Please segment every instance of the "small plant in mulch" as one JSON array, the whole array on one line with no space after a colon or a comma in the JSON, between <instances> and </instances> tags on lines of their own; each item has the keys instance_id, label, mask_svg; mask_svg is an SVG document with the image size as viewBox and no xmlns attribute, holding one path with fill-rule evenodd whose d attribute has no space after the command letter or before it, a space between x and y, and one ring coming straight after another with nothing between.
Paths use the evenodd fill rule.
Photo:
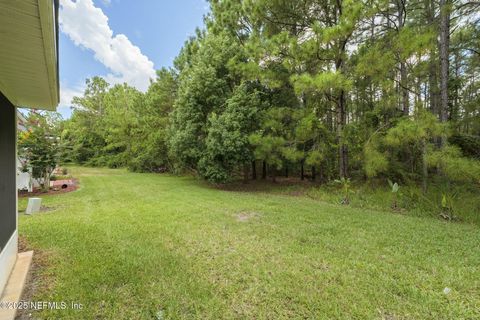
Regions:
<instances>
[{"instance_id":1,"label":"small plant in mulch","mask_svg":"<svg viewBox=\"0 0 480 320\"><path fill-rule=\"evenodd\" d=\"M57 194L61 194L76 191L79 187L78 179L70 178L68 182L62 182L49 188L48 190L45 190L41 188L35 188L32 192L28 192L24 190L19 190L18 194L20 198L21 197L29 197L39 195L44 195L51 194L49 195ZM60 180L54 180L58 182Z\"/></svg>"}]
</instances>

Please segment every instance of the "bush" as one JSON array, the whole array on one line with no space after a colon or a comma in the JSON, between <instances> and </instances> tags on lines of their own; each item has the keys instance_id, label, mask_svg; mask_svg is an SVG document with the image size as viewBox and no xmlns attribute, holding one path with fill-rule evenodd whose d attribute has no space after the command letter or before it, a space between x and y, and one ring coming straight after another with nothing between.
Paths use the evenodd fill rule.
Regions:
<instances>
[{"instance_id":1,"label":"bush","mask_svg":"<svg viewBox=\"0 0 480 320\"><path fill-rule=\"evenodd\" d=\"M456 133L449 138L449 142L454 145L460 148L462 154L466 157L474 158L480 160L480 136L468 135L466 134Z\"/></svg>"}]
</instances>

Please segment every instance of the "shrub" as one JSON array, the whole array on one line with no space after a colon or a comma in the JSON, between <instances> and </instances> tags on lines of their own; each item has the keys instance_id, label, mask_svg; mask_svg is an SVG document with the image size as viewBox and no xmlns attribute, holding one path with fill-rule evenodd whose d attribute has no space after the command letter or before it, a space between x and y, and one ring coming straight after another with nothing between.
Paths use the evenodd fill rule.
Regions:
<instances>
[{"instance_id":1,"label":"shrub","mask_svg":"<svg viewBox=\"0 0 480 320\"><path fill-rule=\"evenodd\" d=\"M465 157L474 158L480 160L480 136L468 135L466 134L456 133L449 138L449 142L453 145L459 147L462 153Z\"/></svg>"}]
</instances>

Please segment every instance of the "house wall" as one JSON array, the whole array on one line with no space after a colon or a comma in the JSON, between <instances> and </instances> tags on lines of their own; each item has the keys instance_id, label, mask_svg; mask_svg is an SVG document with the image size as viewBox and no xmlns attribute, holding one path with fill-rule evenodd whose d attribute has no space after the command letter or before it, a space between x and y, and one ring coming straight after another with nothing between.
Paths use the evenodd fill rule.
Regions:
<instances>
[{"instance_id":1,"label":"house wall","mask_svg":"<svg viewBox=\"0 0 480 320\"><path fill-rule=\"evenodd\" d=\"M30 192L34 191L33 190L33 186L32 177L30 172L19 172L17 169L17 189L20 190L24 190Z\"/></svg>"},{"instance_id":2,"label":"house wall","mask_svg":"<svg viewBox=\"0 0 480 320\"><path fill-rule=\"evenodd\" d=\"M0 292L1 292L13 266L17 252L17 199L16 176L16 109L0 92Z\"/></svg>"}]
</instances>

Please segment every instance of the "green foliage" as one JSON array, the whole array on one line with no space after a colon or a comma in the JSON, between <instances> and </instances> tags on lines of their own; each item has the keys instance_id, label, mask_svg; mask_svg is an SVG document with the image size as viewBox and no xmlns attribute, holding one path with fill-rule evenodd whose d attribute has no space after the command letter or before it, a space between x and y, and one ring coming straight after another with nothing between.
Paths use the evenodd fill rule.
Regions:
<instances>
[{"instance_id":1,"label":"green foliage","mask_svg":"<svg viewBox=\"0 0 480 320\"><path fill-rule=\"evenodd\" d=\"M351 183L351 182L350 178L343 178L334 180L334 182L340 185L342 185L341 186L343 193L343 197L341 200L341 204L347 205L350 204Z\"/></svg>"},{"instance_id":2,"label":"green foliage","mask_svg":"<svg viewBox=\"0 0 480 320\"><path fill-rule=\"evenodd\" d=\"M443 134L448 134L447 128L442 124L438 120L432 113L424 110L420 110L411 118L401 119L395 126L388 131L385 138L385 142L392 147L397 147L403 144L419 144L421 141L440 137Z\"/></svg>"},{"instance_id":3,"label":"green foliage","mask_svg":"<svg viewBox=\"0 0 480 320\"><path fill-rule=\"evenodd\" d=\"M457 220L460 218L455 215L454 205L455 199L458 195L454 192L444 192L443 194L442 192L441 202L440 209L441 207L440 216L442 218L450 221L453 220Z\"/></svg>"},{"instance_id":4,"label":"green foliage","mask_svg":"<svg viewBox=\"0 0 480 320\"><path fill-rule=\"evenodd\" d=\"M242 172L244 178L256 176L256 162L266 163L262 177L270 176L274 179L280 169L288 176L304 177L305 168L324 183L340 177L359 179L387 178L403 183L421 183L424 192L437 177L452 182L478 183L479 112L480 101L478 97L480 64L477 60L479 26L458 23L458 19L452 19L451 42L448 49L449 59L440 59L439 44L439 2L431 1L426 5L415 2L363 1L330 1L300 0L296 1L258 0L253 1L211 0L211 14L205 18L206 28L188 39L175 59L173 70L161 69L145 94L125 85L110 85L98 77L88 80L84 96L73 99L75 110L71 119L65 122L61 137L68 142L68 149L61 157L67 161L100 166L123 167L142 172L191 172L211 182L220 183L236 180ZM457 16L472 17L471 4L451 6ZM440 71L440 66L446 60L450 63L449 80ZM460 147L461 154L449 144Z\"/></svg>"},{"instance_id":5,"label":"green foliage","mask_svg":"<svg viewBox=\"0 0 480 320\"><path fill-rule=\"evenodd\" d=\"M396 193L398 192L399 188L399 186L397 182L393 183L389 178L388 180L389 185L391 188L391 192L395 194Z\"/></svg>"},{"instance_id":6,"label":"green foliage","mask_svg":"<svg viewBox=\"0 0 480 320\"><path fill-rule=\"evenodd\" d=\"M371 144L366 144L364 148L364 155L365 159L364 168L367 176L372 177L377 176L379 173L387 171L389 163L386 154L382 153L376 148Z\"/></svg>"},{"instance_id":7,"label":"green foliage","mask_svg":"<svg viewBox=\"0 0 480 320\"><path fill-rule=\"evenodd\" d=\"M54 169L57 165L61 154L63 145L60 140L59 129L60 115L56 113L42 113L30 112L27 118L27 131L19 133L17 148L19 157L22 160L23 170L31 170L32 176L40 181L44 190L48 190L50 186L50 178Z\"/></svg>"},{"instance_id":8,"label":"green foliage","mask_svg":"<svg viewBox=\"0 0 480 320\"><path fill-rule=\"evenodd\" d=\"M173 109L174 101L176 96L177 86L176 75L170 70L162 69L157 72L157 77L156 81L152 82L148 90L144 96L143 103L139 103L135 111L137 119L134 126L131 131L133 136L131 140L131 144L127 158L127 164L130 169L134 171L145 172L160 172L172 169L171 163L168 157L168 149L167 145L168 137L168 128L170 121L170 114Z\"/></svg>"},{"instance_id":9,"label":"green foliage","mask_svg":"<svg viewBox=\"0 0 480 320\"><path fill-rule=\"evenodd\" d=\"M394 53L390 51L385 52L382 48L383 44L377 44L369 48L361 48L356 66L356 72L358 76L369 77L377 83L382 83L384 80L384 75L387 73L395 66L396 62Z\"/></svg>"},{"instance_id":10,"label":"green foliage","mask_svg":"<svg viewBox=\"0 0 480 320\"><path fill-rule=\"evenodd\" d=\"M105 136L105 127L103 123L105 112L105 96L108 90L108 83L103 79L99 77L95 77L86 81L86 88L83 97L75 97L72 102L75 107L71 118L66 121L64 130L62 133L62 138L69 142L69 150L68 157L64 160L85 164L89 164L106 165L103 163L97 163L103 154L103 150L106 145Z\"/></svg>"},{"instance_id":11,"label":"green foliage","mask_svg":"<svg viewBox=\"0 0 480 320\"><path fill-rule=\"evenodd\" d=\"M338 72L327 72L312 76L307 74L303 74L298 76L294 75L291 80L294 85L295 89L297 93L301 93L307 91L312 90L324 93L328 93L332 90L349 90L353 83L349 80L342 74Z\"/></svg>"},{"instance_id":12,"label":"green foliage","mask_svg":"<svg viewBox=\"0 0 480 320\"><path fill-rule=\"evenodd\" d=\"M144 94L125 84L111 87L102 79L97 77L87 81L87 86L84 96L74 98L75 109L71 118L65 122L62 139L68 141L69 149L65 154L65 160L95 166L122 167L128 167L134 171L165 171L169 165L166 146L168 119L173 106L173 102L176 91L176 83L175 76L171 70L161 69L157 74L157 79L151 83L149 90Z\"/></svg>"},{"instance_id":13,"label":"green foliage","mask_svg":"<svg viewBox=\"0 0 480 320\"><path fill-rule=\"evenodd\" d=\"M393 196L392 205L392 209L397 210L398 208L398 197L399 185L397 182L393 183L390 179L388 179L388 183L391 189L391 192Z\"/></svg>"},{"instance_id":14,"label":"green foliage","mask_svg":"<svg viewBox=\"0 0 480 320\"><path fill-rule=\"evenodd\" d=\"M322 163L323 160L325 155L319 150L311 150L308 154L305 161L305 164L309 166L316 166Z\"/></svg>"},{"instance_id":15,"label":"green foliage","mask_svg":"<svg viewBox=\"0 0 480 320\"><path fill-rule=\"evenodd\" d=\"M470 157L480 161L480 136L477 136L459 133L454 133L449 139L449 143L457 146L461 149L462 153L465 157Z\"/></svg>"},{"instance_id":16,"label":"green foliage","mask_svg":"<svg viewBox=\"0 0 480 320\"><path fill-rule=\"evenodd\" d=\"M480 164L478 161L467 158L461 156L461 153L458 148L451 146L447 146L439 150L432 152L428 157L429 166L438 168L442 173L445 176L452 181L472 181L480 184Z\"/></svg>"},{"instance_id":17,"label":"green foliage","mask_svg":"<svg viewBox=\"0 0 480 320\"><path fill-rule=\"evenodd\" d=\"M258 126L256 115L262 108L262 103L259 92L255 89L249 88L248 84L244 83L236 88L231 98L226 101L226 107L223 113L219 115L212 113L209 119L209 123L207 137L205 143L206 147L206 151L200 160L199 167L201 175L208 180L214 182L225 182L231 179L236 168L254 160L253 150L247 137L256 130Z\"/></svg>"},{"instance_id":18,"label":"green foliage","mask_svg":"<svg viewBox=\"0 0 480 320\"><path fill-rule=\"evenodd\" d=\"M206 148L206 140L208 133L209 117L214 113L222 113L226 102L232 92L232 86L234 82L233 76L226 67L229 60L241 52L238 47L232 44L231 38L224 34L210 36L196 40L199 44L198 50L190 57L190 62L179 77L178 94L171 117L170 133L168 143L170 154L175 161L176 169L196 169L199 162L204 156Z\"/></svg>"},{"instance_id":19,"label":"green foliage","mask_svg":"<svg viewBox=\"0 0 480 320\"><path fill-rule=\"evenodd\" d=\"M269 134L263 135L259 133L253 133L249 138L250 143L255 147L255 157L258 159L264 159L268 164L277 169L281 169L283 164L282 159L285 143L285 138L273 136Z\"/></svg>"},{"instance_id":20,"label":"green foliage","mask_svg":"<svg viewBox=\"0 0 480 320\"><path fill-rule=\"evenodd\" d=\"M428 169L435 169L440 171L446 177L453 181L466 181L468 180L476 182L480 181L480 164L476 161L462 156L458 148L448 145L438 148L437 144L432 142L436 141L442 137L449 134L447 127L439 122L434 115L429 112L423 111L418 111L415 117L400 119L396 125L387 130L385 135L376 135L364 148L365 165L365 170L368 177L373 177L382 173L392 176L403 176L403 172L407 171L408 167L405 164L401 165L401 158L407 153L420 155L415 162L411 160L410 167L420 168L424 165L428 166ZM397 161L400 165L395 167L391 165Z\"/></svg>"}]
</instances>

